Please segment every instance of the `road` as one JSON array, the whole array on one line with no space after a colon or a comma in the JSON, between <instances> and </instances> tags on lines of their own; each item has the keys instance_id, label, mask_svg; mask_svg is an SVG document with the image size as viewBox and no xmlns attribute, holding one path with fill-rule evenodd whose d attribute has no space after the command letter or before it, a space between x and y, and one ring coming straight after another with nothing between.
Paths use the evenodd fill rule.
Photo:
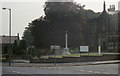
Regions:
<instances>
[{"instance_id":1,"label":"road","mask_svg":"<svg viewBox=\"0 0 120 76\"><path fill-rule=\"evenodd\" d=\"M103 64L101 65L93 65L79 66L58 66L44 67L3 67L2 69L2 73L5 74L118 74L118 64Z\"/></svg>"}]
</instances>

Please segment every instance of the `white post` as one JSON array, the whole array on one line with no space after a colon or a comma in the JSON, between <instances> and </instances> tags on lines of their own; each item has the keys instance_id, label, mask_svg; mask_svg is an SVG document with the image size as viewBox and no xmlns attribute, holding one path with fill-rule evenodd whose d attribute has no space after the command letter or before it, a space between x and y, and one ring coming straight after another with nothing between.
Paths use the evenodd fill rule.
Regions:
<instances>
[{"instance_id":1,"label":"white post","mask_svg":"<svg viewBox=\"0 0 120 76\"><path fill-rule=\"evenodd\" d=\"M101 54L101 39L99 37L99 43L98 50L98 54Z\"/></svg>"},{"instance_id":2,"label":"white post","mask_svg":"<svg viewBox=\"0 0 120 76\"><path fill-rule=\"evenodd\" d=\"M99 44L98 49L98 54L101 54L101 46Z\"/></svg>"},{"instance_id":3,"label":"white post","mask_svg":"<svg viewBox=\"0 0 120 76\"><path fill-rule=\"evenodd\" d=\"M66 38L66 47L64 48L68 48L67 45L67 36L68 38L67 34L67 30L66 32L66 36L65 34Z\"/></svg>"}]
</instances>

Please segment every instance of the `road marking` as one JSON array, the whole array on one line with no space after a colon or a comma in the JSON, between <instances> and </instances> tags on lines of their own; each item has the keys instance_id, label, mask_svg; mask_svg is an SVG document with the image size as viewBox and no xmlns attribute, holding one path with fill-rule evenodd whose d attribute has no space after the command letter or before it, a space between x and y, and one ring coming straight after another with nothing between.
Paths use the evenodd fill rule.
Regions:
<instances>
[{"instance_id":1,"label":"road marking","mask_svg":"<svg viewBox=\"0 0 120 76\"><path fill-rule=\"evenodd\" d=\"M6 70L7 72L11 72L12 71Z\"/></svg>"},{"instance_id":2,"label":"road marking","mask_svg":"<svg viewBox=\"0 0 120 76\"><path fill-rule=\"evenodd\" d=\"M16 71L15 71L11 71L15 73L21 73Z\"/></svg>"},{"instance_id":3,"label":"road marking","mask_svg":"<svg viewBox=\"0 0 120 76\"><path fill-rule=\"evenodd\" d=\"M44 67L42 68L46 68L48 67Z\"/></svg>"},{"instance_id":4,"label":"road marking","mask_svg":"<svg viewBox=\"0 0 120 76\"><path fill-rule=\"evenodd\" d=\"M91 72L93 71L89 71L87 72Z\"/></svg>"},{"instance_id":5,"label":"road marking","mask_svg":"<svg viewBox=\"0 0 120 76\"><path fill-rule=\"evenodd\" d=\"M52 67L55 69L56 69L56 67Z\"/></svg>"},{"instance_id":6,"label":"road marking","mask_svg":"<svg viewBox=\"0 0 120 76\"><path fill-rule=\"evenodd\" d=\"M57 68L60 69L62 69L62 67Z\"/></svg>"},{"instance_id":7,"label":"road marking","mask_svg":"<svg viewBox=\"0 0 120 76\"><path fill-rule=\"evenodd\" d=\"M20 74L20 72L15 72L18 73Z\"/></svg>"},{"instance_id":8,"label":"road marking","mask_svg":"<svg viewBox=\"0 0 120 76\"><path fill-rule=\"evenodd\" d=\"M50 69L52 67L47 67Z\"/></svg>"},{"instance_id":9,"label":"road marking","mask_svg":"<svg viewBox=\"0 0 120 76\"><path fill-rule=\"evenodd\" d=\"M84 70L79 70L82 71L86 71Z\"/></svg>"},{"instance_id":10,"label":"road marking","mask_svg":"<svg viewBox=\"0 0 120 76\"><path fill-rule=\"evenodd\" d=\"M93 73L99 74L101 72L95 72Z\"/></svg>"},{"instance_id":11,"label":"road marking","mask_svg":"<svg viewBox=\"0 0 120 76\"><path fill-rule=\"evenodd\" d=\"M105 72L102 73L105 74L109 74L111 73Z\"/></svg>"},{"instance_id":12,"label":"road marking","mask_svg":"<svg viewBox=\"0 0 120 76\"><path fill-rule=\"evenodd\" d=\"M13 71L11 72L15 72L17 71Z\"/></svg>"}]
</instances>

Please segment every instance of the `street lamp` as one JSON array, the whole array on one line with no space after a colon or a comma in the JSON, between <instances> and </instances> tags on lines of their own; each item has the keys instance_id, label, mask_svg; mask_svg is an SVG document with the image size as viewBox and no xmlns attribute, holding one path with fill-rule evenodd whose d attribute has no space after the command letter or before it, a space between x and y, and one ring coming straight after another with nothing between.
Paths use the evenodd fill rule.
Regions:
<instances>
[{"instance_id":1,"label":"street lamp","mask_svg":"<svg viewBox=\"0 0 120 76\"><path fill-rule=\"evenodd\" d=\"M9 8L1 8L4 10L9 10L9 53L8 51L9 55L9 67L11 64L11 52L10 54L11 50L11 9Z\"/></svg>"}]
</instances>

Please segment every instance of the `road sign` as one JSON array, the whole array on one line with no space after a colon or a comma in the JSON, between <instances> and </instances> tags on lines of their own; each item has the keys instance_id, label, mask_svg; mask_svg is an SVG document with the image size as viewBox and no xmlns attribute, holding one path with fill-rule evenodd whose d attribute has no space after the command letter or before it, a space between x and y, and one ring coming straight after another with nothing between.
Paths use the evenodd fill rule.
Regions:
<instances>
[{"instance_id":1,"label":"road sign","mask_svg":"<svg viewBox=\"0 0 120 76\"><path fill-rule=\"evenodd\" d=\"M89 52L89 47L87 46L80 46L80 52Z\"/></svg>"},{"instance_id":2,"label":"road sign","mask_svg":"<svg viewBox=\"0 0 120 76\"><path fill-rule=\"evenodd\" d=\"M59 48L60 50L60 46L56 45L51 45L51 51L54 51L55 52L54 57L55 57L54 60L54 65L56 65L56 52Z\"/></svg>"},{"instance_id":3,"label":"road sign","mask_svg":"<svg viewBox=\"0 0 120 76\"><path fill-rule=\"evenodd\" d=\"M60 49L60 46L56 45L51 45L51 50L56 49Z\"/></svg>"}]
</instances>

